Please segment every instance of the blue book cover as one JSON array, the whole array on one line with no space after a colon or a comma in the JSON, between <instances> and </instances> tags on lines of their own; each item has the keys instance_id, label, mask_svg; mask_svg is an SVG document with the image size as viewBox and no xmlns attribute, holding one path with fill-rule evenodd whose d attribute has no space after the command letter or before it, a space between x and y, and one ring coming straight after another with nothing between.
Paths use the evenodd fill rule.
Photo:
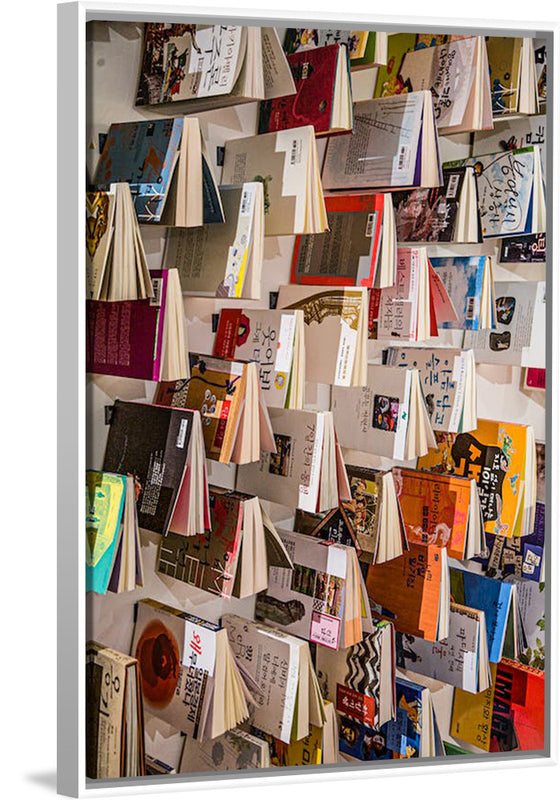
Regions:
<instances>
[{"instance_id":1,"label":"blue book cover","mask_svg":"<svg viewBox=\"0 0 560 800\"><path fill-rule=\"evenodd\" d=\"M497 663L501 660L506 637L511 608L511 601L513 589L512 585L483 575L456 569L450 569L451 593L455 602L468 607L484 611L486 624L489 659L490 663Z\"/></svg>"},{"instance_id":2,"label":"blue book cover","mask_svg":"<svg viewBox=\"0 0 560 800\"><path fill-rule=\"evenodd\" d=\"M449 328L471 330L478 330L480 325L480 314L484 272L486 265L486 255L461 257L430 257L430 263L442 281L452 301L458 316L457 321L443 323L442 328ZM492 328L496 324L494 308L494 318L492 322Z\"/></svg>"},{"instance_id":3,"label":"blue book cover","mask_svg":"<svg viewBox=\"0 0 560 800\"><path fill-rule=\"evenodd\" d=\"M114 560L123 513L126 493L126 476L89 470L86 473L86 591L93 591L100 594L106 594Z\"/></svg>"},{"instance_id":4,"label":"blue book cover","mask_svg":"<svg viewBox=\"0 0 560 800\"><path fill-rule=\"evenodd\" d=\"M545 521L545 504L537 502L535 510L535 521L532 533L522 537L508 537L486 533L486 547L484 552L473 560L483 565L489 577L503 577L512 575L536 582L541 582L544 562Z\"/></svg>"},{"instance_id":5,"label":"blue book cover","mask_svg":"<svg viewBox=\"0 0 560 800\"><path fill-rule=\"evenodd\" d=\"M174 118L111 124L96 171L94 182L97 187L104 188L115 182L129 182L139 222L160 222L167 192L169 188L178 155L183 127L183 118Z\"/></svg>"}]
</instances>

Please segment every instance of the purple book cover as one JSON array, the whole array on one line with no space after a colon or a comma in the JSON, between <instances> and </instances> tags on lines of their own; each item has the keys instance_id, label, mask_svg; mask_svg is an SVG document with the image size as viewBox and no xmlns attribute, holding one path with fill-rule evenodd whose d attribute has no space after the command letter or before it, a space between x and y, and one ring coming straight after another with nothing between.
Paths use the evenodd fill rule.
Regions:
<instances>
[{"instance_id":1,"label":"purple book cover","mask_svg":"<svg viewBox=\"0 0 560 800\"><path fill-rule=\"evenodd\" d=\"M86 363L88 372L115 376L158 381L160 376L163 330L167 285L167 271L151 271L155 295L154 299L114 302L87 300Z\"/></svg>"}]
</instances>

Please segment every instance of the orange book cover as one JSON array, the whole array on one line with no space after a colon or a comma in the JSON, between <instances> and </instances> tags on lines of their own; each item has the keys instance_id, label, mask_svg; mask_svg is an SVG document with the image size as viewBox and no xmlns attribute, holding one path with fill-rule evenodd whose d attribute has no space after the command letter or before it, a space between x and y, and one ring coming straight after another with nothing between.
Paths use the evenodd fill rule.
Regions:
<instances>
[{"instance_id":1,"label":"orange book cover","mask_svg":"<svg viewBox=\"0 0 560 800\"><path fill-rule=\"evenodd\" d=\"M366 586L369 597L379 608L374 612L383 618L393 622L397 631L437 642L442 566L442 549L436 545L411 544L410 549L401 556L384 563L371 565L367 573Z\"/></svg>"},{"instance_id":2,"label":"orange book cover","mask_svg":"<svg viewBox=\"0 0 560 800\"><path fill-rule=\"evenodd\" d=\"M454 475L431 473L419 470L393 468L393 474L403 522L409 543L435 545L447 548L449 556L460 560L464 558L466 542L470 499L470 481Z\"/></svg>"},{"instance_id":3,"label":"orange book cover","mask_svg":"<svg viewBox=\"0 0 560 800\"><path fill-rule=\"evenodd\" d=\"M524 530L525 472L526 468L527 426L523 425L478 419L478 429L469 433L455 434L435 432L438 450L429 449L427 454L419 458L417 464L418 468L438 473L454 474L475 479L477 483L484 522L485 532L507 536L522 535Z\"/></svg>"}]
</instances>

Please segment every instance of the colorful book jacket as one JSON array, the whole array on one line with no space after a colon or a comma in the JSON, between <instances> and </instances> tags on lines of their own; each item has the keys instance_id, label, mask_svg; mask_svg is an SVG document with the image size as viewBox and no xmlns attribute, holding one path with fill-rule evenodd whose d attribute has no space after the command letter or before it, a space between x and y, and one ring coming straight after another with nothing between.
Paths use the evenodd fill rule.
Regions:
<instances>
[{"instance_id":1,"label":"colorful book jacket","mask_svg":"<svg viewBox=\"0 0 560 800\"><path fill-rule=\"evenodd\" d=\"M490 74L492 105L493 116L501 116L516 112L518 108L520 83L521 64L522 38L509 36L505 37L486 37L486 42Z\"/></svg>"},{"instance_id":2,"label":"colorful book jacket","mask_svg":"<svg viewBox=\"0 0 560 800\"><path fill-rule=\"evenodd\" d=\"M354 526L350 519L348 511L349 503L343 503L339 507L326 512L316 513L295 509L294 531L300 533L318 538L324 541L330 541L347 546L354 546L359 556L362 552L359 547Z\"/></svg>"},{"instance_id":3,"label":"colorful book jacket","mask_svg":"<svg viewBox=\"0 0 560 800\"><path fill-rule=\"evenodd\" d=\"M367 591L372 603L372 612L377 615L392 622L397 631L437 642L442 578L442 569L448 569L442 558L443 549L435 545L411 544L409 548L403 555L384 563L370 565L367 573L366 584Z\"/></svg>"},{"instance_id":4,"label":"colorful book jacket","mask_svg":"<svg viewBox=\"0 0 560 800\"><path fill-rule=\"evenodd\" d=\"M258 129L259 134L299 127L312 124L317 136L331 133L333 107L335 96L335 82L340 58L344 60L345 68L349 71L348 55L345 47L339 43L289 54L287 58L296 88L296 94L261 102Z\"/></svg>"},{"instance_id":5,"label":"colorful book jacket","mask_svg":"<svg viewBox=\"0 0 560 800\"><path fill-rule=\"evenodd\" d=\"M150 271L155 296L151 299L111 302L88 300L86 304L87 327L86 346L86 371L93 373L146 380L159 380L162 357L164 322L167 293L168 271Z\"/></svg>"},{"instance_id":6,"label":"colorful book jacket","mask_svg":"<svg viewBox=\"0 0 560 800\"><path fill-rule=\"evenodd\" d=\"M387 64L378 68L374 97L386 97L411 92L410 84L405 84L400 75L400 71L402 63L407 52L414 49L416 44L416 34L410 33L391 34L387 38Z\"/></svg>"},{"instance_id":7,"label":"colorful book jacket","mask_svg":"<svg viewBox=\"0 0 560 800\"><path fill-rule=\"evenodd\" d=\"M484 566L486 574L490 577L502 578L511 575L531 581L539 582L543 579L544 571L545 521L545 503L536 502L534 532L522 537L506 537L489 533L485 533L486 541L486 548L482 554L474 559Z\"/></svg>"},{"instance_id":8,"label":"colorful book jacket","mask_svg":"<svg viewBox=\"0 0 560 800\"><path fill-rule=\"evenodd\" d=\"M186 409L174 409L153 405L116 400L111 412L109 432L103 465L103 472L134 475L140 487L137 503L139 527L164 535L169 528L185 474L190 467L188 462L194 412Z\"/></svg>"},{"instance_id":9,"label":"colorful book jacket","mask_svg":"<svg viewBox=\"0 0 560 800\"><path fill-rule=\"evenodd\" d=\"M326 196L325 200L329 229L326 233L297 236L294 248L290 281L299 284L344 286L373 286L381 245L384 199L383 194L355 194L349 195Z\"/></svg>"},{"instance_id":10,"label":"colorful book jacket","mask_svg":"<svg viewBox=\"0 0 560 800\"><path fill-rule=\"evenodd\" d=\"M126 476L86 470L86 590L104 594L107 590L114 561L126 496Z\"/></svg>"},{"instance_id":11,"label":"colorful book jacket","mask_svg":"<svg viewBox=\"0 0 560 800\"><path fill-rule=\"evenodd\" d=\"M318 764L322 763L323 728L311 725L309 734L301 739L293 741L288 744L256 727L251 728L252 734L263 740L269 748L270 766L280 767Z\"/></svg>"},{"instance_id":12,"label":"colorful book jacket","mask_svg":"<svg viewBox=\"0 0 560 800\"><path fill-rule=\"evenodd\" d=\"M287 54L297 53L319 47L323 47L335 44L343 44L347 47L350 60L351 68L364 68L375 65L376 35L375 31L365 31L334 29L302 29L288 28L286 34L283 47Z\"/></svg>"},{"instance_id":13,"label":"colorful book jacket","mask_svg":"<svg viewBox=\"0 0 560 800\"><path fill-rule=\"evenodd\" d=\"M501 263L546 263L546 233L538 233L534 234L518 235L501 239L500 260Z\"/></svg>"},{"instance_id":14,"label":"colorful book jacket","mask_svg":"<svg viewBox=\"0 0 560 800\"><path fill-rule=\"evenodd\" d=\"M524 531L524 509L527 437L527 426L479 419L477 430L470 433L454 434L435 432L438 450L429 449L427 454L418 459L417 468L440 473L449 473L474 478L477 483L484 522L485 532L508 536L521 535Z\"/></svg>"},{"instance_id":15,"label":"colorful book jacket","mask_svg":"<svg viewBox=\"0 0 560 800\"><path fill-rule=\"evenodd\" d=\"M481 301L483 290L485 269L491 269L491 261L485 256L448 256L444 257L430 257L430 263L441 279L457 312L458 320L450 322L443 322L441 327L452 329L478 330L480 326ZM496 323L495 305L492 301L492 322L491 327L495 327Z\"/></svg>"}]
</instances>

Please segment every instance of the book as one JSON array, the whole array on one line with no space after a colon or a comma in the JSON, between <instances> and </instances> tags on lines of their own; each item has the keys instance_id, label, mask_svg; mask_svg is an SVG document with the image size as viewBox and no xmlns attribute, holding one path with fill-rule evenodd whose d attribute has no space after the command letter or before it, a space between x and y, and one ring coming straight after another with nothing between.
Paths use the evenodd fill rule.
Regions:
<instances>
[{"instance_id":1,"label":"book","mask_svg":"<svg viewBox=\"0 0 560 800\"><path fill-rule=\"evenodd\" d=\"M400 460L408 460L428 451L429 446L434 447L435 438L429 420L417 370L369 364L367 372L367 382L365 387L348 388L335 386L332 390L331 405L335 425L341 446L351 449Z\"/></svg>"},{"instance_id":2,"label":"book","mask_svg":"<svg viewBox=\"0 0 560 800\"><path fill-rule=\"evenodd\" d=\"M471 433L453 434L435 433L437 447L418 459L417 467L435 472L456 474L475 479L478 487L484 522L484 532L508 536L522 536L532 532L535 512L536 470L535 442L533 427L525 425L479 419L477 429Z\"/></svg>"},{"instance_id":3,"label":"book","mask_svg":"<svg viewBox=\"0 0 560 800\"><path fill-rule=\"evenodd\" d=\"M318 47L322 47L334 44L343 44L347 46L352 71L366 69L386 63L387 39L387 34L383 32L334 29L299 29L289 28L286 32L283 48L287 54L303 52Z\"/></svg>"},{"instance_id":4,"label":"book","mask_svg":"<svg viewBox=\"0 0 560 800\"><path fill-rule=\"evenodd\" d=\"M430 690L423 685L398 677L395 682L396 702L396 718L387 722L378 729L350 719L341 721L340 732L340 751L347 760L373 761L391 759L430 757L443 754L443 746L439 732Z\"/></svg>"},{"instance_id":5,"label":"book","mask_svg":"<svg viewBox=\"0 0 560 800\"><path fill-rule=\"evenodd\" d=\"M154 717L149 717L146 721L144 729L146 757L146 775L164 775L177 774L186 738L184 734Z\"/></svg>"},{"instance_id":6,"label":"book","mask_svg":"<svg viewBox=\"0 0 560 800\"><path fill-rule=\"evenodd\" d=\"M103 465L103 472L133 475L139 488L137 500L138 527L164 535L169 530L186 536L204 532L209 526L208 493L203 444L202 426L198 412L185 409L169 408L142 403L126 402L116 399L110 414L109 430ZM137 436L140 429L143 436Z\"/></svg>"},{"instance_id":7,"label":"book","mask_svg":"<svg viewBox=\"0 0 560 800\"><path fill-rule=\"evenodd\" d=\"M262 453L260 462L240 466L237 471L236 489L256 495L262 499L312 512L329 510L338 506L341 500L351 499L348 481L336 435L331 412L270 408L269 412L276 449L273 453Z\"/></svg>"},{"instance_id":8,"label":"book","mask_svg":"<svg viewBox=\"0 0 560 800\"><path fill-rule=\"evenodd\" d=\"M457 313L457 320L442 323L444 329L455 329L476 330L496 328L495 296L492 261L490 256L460 256L430 257L430 264L442 281Z\"/></svg>"},{"instance_id":9,"label":"book","mask_svg":"<svg viewBox=\"0 0 560 800\"><path fill-rule=\"evenodd\" d=\"M146 23L144 30L144 46L136 102L136 106L183 102L182 107L190 113L294 93L295 87L276 30L270 27L249 27L234 25L195 25L171 23Z\"/></svg>"},{"instance_id":10,"label":"book","mask_svg":"<svg viewBox=\"0 0 560 800\"><path fill-rule=\"evenodd\" d=\"M256 497L216 487L209 487L210 530L201 535L186 537L170 532L161 540L157 560L157 572L220 597L246 597L266 589L269 584L269 567L292 568L292 562L279 535Z\"/></svg>"},{"instance_id":11,"label":"book","mask_svg":"<svg viewBox=\"0 0 560 800\"><path fill-rule=\"evenodd\" d=\"M267 768L271 766L268 743L257 737L239 728L234 728L213 739L201 741L186 737L179 770L180 773L192 773L263 768Z\"/></svg>"},{"instance_id":12,"label":"book","mask_svg":"<svg viewBox=\"0 0 560 800\"><path fill-rule=\"evenodd\" d=\"M253 726L251 728L252 733L266 742L269 749L270 764L275 767L306 766L313 764L338 764L338 725L334 705L329 701L324 700L324 709L326 717L323 727L311 725L309 735L288 744L273 736Z\"/></svg>"},{"instance_id":13,"label":"book","mask_svg":"<svg viewBox=\"0 0 560 800\"><path fill-rule=\"evenodd\" d=\"M218 358L256 361L257 365L260 387L268 407L302 409L304 400L305 366L304 316L303 310L249 309L224 309L220 313L214 344L213 355Z\"/></svg>"},{"instance_id":14,"label":"book","mask_svg":"<svg viewBox=\"0 0 560 800\"><path fill-rule=\"evenodd\" d=\"M521 116L496 118L493 131L474 132L471 156L479 156L520 149L530 146L538 147L540 155L543 180L546 181L546 149L547 135L546 114L541 113L533 116Z\"/></svg>"},{"instance_id":15,"label":"book","mask_svg":"<svg viewBox=\"0 0 560 800\"><path fill-rule=\"evenodd\" d=\"M477 693L488 688L491 681L491 675L488 657L486 628L484 612L451 602L449 617L449 633L445 640L434 643L421 638L404 634L397 634L396 638L397 666L460 688L471 693Z\"/></svg>"},{"instance_id":16,"label":"book","mask_svg":"<svg viewBox=\"0 0 560 800\"><path fill-rule=\"evenodd\" d=\"M495 282L496 308L496 328L491 331L466 331L463 340L464 347L472 348L477 363L499 364L525 366L545 367L545 335L544 328L546 320L546 291L545 282L522 281L500 282Z\"/></svg>"},{"instance_id":17,"label":"book","mask_svg":"<svg viewBox=\"0 0 560 800\"><path fill-rule=\"evenodd\" d=\"M386 64L379 67L377 74L374 93L375 98L385 97L408 93L409 89L400 76L400 69L407 52L415 49L417 36L413 33L396 33L387 36L387 59Z\"/></svg>"},{"instance_id":18,"label":"book","mask_svg":"<svg viewBox=\"0 0 560 800\"><path fill-rule=\"evenodd\" d=\"M385 363L390 366L396 366L406 369L417 369L425 400L429 419L433 429L454 432L462 432L477 429L476 378L475 358L472 350L461 350L457 348L423 348L409 347L403 348L389 347L386 352Z\"/></svg>"},{"instance_id":19,"label":"book","mask_svg":"<svg viewBox=\"0 0 560 800\"><path fill-rule=\"evenodd\" d=\"M493 117L511 114L534 114L538 112L537 81L533 39L526 37L496 37L488 36L486 40L491 87Z\"/></svg>"},{"instance_id":20,"label":"book","mask_svg":"<svg viewBox=\"0 0 560 800\"><path fill-rule=\"evenodd\" d=\"M496 664L490 664L492 682L488 688L474 695L459 688L455 688L453 692L452 709L449 733L453 738L469 745L473 745L486 752L490 750L492 712L496 675Z\"/></svg>"},{"instance_id":21,"label":"book","mask_svg":"<svg viewBox=\"0 0 560 800\"><path fill-rule=\"evenodd\" d=\"M348 511L351 502L344 502L338 507L325 512L315 513L295 509L294 523L293 527L295 532L315 537L323 541L332 542L356 548L357 555L362 556L363 552L359 546L355 528Z\"/></svg>"},{"instance_id":22,"label":"book","mask_svg":"<svg viewBox=\"0 0 560 800\"><path fill-rule=\"evenodd\" d=\"M354 136L343 136L331 138L328 142L322 174L324 188L328 190L351 189L386 189L440 186L443 182L440 162L437 131L431 94L427 91L422 91L358 102L354 107Z\"/></svg>"},{"instance_id":23,"label":"book","mask_svg":"<svg viewBox=\"0 0 560 800\"><path fill-rule=\"evenodd\" d=\"M518 658L520 634L518 627L517 596L515 585L490 578L486 576L463 569L453 568L450 572L451 592L455 602L485 612L488 653L489 662L497 663L504 657Z\"/></svg>"},{"instance_id":24,"label":"book","mask_svg":"<svg viewBox=\"0 0 560 800\"><path fill-rule=\"evenodd\" d=\"M392 471L406 538L409 543L437 545L447 549L449 557L460 560L469 559L479 554L484 548L483 522L476 483L474 479L402 468L394 467Z\"/></svg>"},{"instance_id":25,"label":"book","mask_svg":"<svg viewBox=\"0 0 560 800\"><path fill-rule=\"evenodd\" d=\"M88 300L86 306L87 329L86 342L86 370L93 373L146 380L170 380L185 379L189 377L188 351L184 320L184 314L179 277L176 270L150 271L154 294L154 298L111 302Z\"/></svg>"},{"instance_id":26,"label":"book","mask_svg":"<svg viewBox=\"0 0 560 800\"><path fill-rule=\"evenodd\" d=\"M251 137L230 139L226 142L222 176L222 184L234 184L257 181L263 183L265 223L265 236L271 236L322 232L327 230L327 220L320 174L314 128L308 125Z\"/></svg>"},{"instance_id":27,"label":"book","mask_svg":"<svg viewBox=\"0 0 560 800\"><path fill-rule=\"evenodd\" d=\"M209 356L190 353L190 379L172 382L160 382L154 399L154 403L177 408L192 408L200 412L207 458L226 463L248 463L259 459L262 451L275 451L268 410L261 393L256 362L219 359Z\"/></svg>"},{"instance_id":28,"label":"book","mask_svg":"<svg viewBox=\"0 0 560 800\"><path fill-rule=\"evenodd\" d=\"M119 475L91 470L86 470L86 590L104 594L109 590L115 592L132 591L138 586L143 586L143 571L136 505L135 484L132 476Z\"/></svg>"},{"instance_id":29,"label":"book","mask_svg":"<svg viewBox=\"0 0 560 800\"><path fill-rule=\"evenodd\" d=\"M391 622L374 620L371 632L364 632L362 641L350 647L336 651L323 647L317 648L316 662L317 674L323 697L332 702L340 719L340 729L347 723L348 718L374 728L378 728L393 718L395 713L395 696L394 692L395 670L395 634Z\"/></svg>"},{"instance_id":30,"label":"book","mask_svg":"<svg viewBox=\"0 0 560 800\"><path fill-rule=\"evenodd\" d=\"M262 183L248 182L238 186L220 187L225 219L224 223L188 228L168 228L163 264L164 269L177 269L184 294L203 296L260 298L264 240L264 200Z\"/></svg>"},{"instance_id":31,"label":"book","mask_svg":"<svg viewBox=\"0 0 560 800\"><path fill-rule=\"evenodd\" d=\"M501 240L499 261L502 263L546 263L546 233L541 234L531 234L507 237Z\"/></svg>"},{"instance_id":32,"label":"book","mask_svg":"<svg viewBox=\"0 0 560 800\"><path fill-rule=\"evenodd\" d=\"M397 252L395 281L393 286L381 289L379 295L377 318L377 339L421 341L438 334L438 325L447 322L454 323L457 319L457 314L450 296L441 278L431 265L425 247L398 247Z\"/></svg>"},{"instance_id":33,"label":"book","mask_svg":"<svg viewBox=\"0 0 560 800\"><path fill-rule=\"evenodd\" d=\"M251 724L287 744L294 740L299 740L309 735L311 725L323 727L325 720L324 705L311 659L308 642L260 622L253 622L232 614L222 616L222 623L226 629L236 662L246 671L255 685L256 703L251 715Z\"/></svg>"},{"instance_id":34,"label":"book","mask_svg":"<svg viewBox=\"0 0 560 800\"><path fill-rule=\"evenodd\" d=\"M137 660L97 642L89 641L86 645L86 774L88 778L95 779L130 777L145 775L143 706L140 688L139 666Z\"/></svg>"},{"instance_id":35,"label":"book","mask_svg":"<svg viewBox=\"0 0 560 800\"><path fill-rule=\"evenodd\" d=\"M336 650L348 647L362 640L363 621L368 622L368 607L367 596L355 549L302 534L280 530L279 536L293 563L289 566L274 566L269 569L268 587L257 596L255 610L256 619L316 644Z\"/></svg>"},{"instance_id":36,"label":"book","mask_svg":"<svg viewBox=\"0 0 560 800\"><path fill-rule=\"evenodd\" d=\"M521 663L534 668L544 670L546 665L546 587L544 582L538 582L514 575L508 575L505 579L506 583L513 583L516 588L516 608L518 615L518 629L520 630L518 659Z\"/></svg>"},{"instance_id":37,"label":"book","mask_svg":"<svg viewBox=\"0 0 560 800\"><path fill-rule=\"evenodd\" d=\"M331 45L293 53L286 57L291 70L297 93L261 102L258 123L258 133L261 134L308 125L312 125L317 136L351 131L353 122L352 90L348 52L344 44L335 43Z\"/></svg>"},{"instance_id":38,"label":"book","mask_svg":"<svg viewBox=\"0 0 560 800\"><path fill-rule=\"evenodd\" d=\"M317 285L383 287L393 285L395 277L396 245L393 203L390 193L378 194L362 194L328 195L325 199L329 230L325 233L297 236L292 260L291 283Z\"/></svg>"},{"instance_id":39,"label":"book","mask_svg":"<svg viewBox=\"0 0 560 800\"><path fill-rule=\"evenodd\" d=\"M524 369L523 386L524 389L532 391L546 391L546 368L528 367Z\"/></svg>"},{"instance_id":40,"label":"book","mask_svg":"<svg viewBox=\"0 0 560 800\"><path fill-rule=\"evenodd\" d=\"M95 189L108 189L110 184L123 181L129 184L137 217L139 223L160 223L185 227L201 225L205 222L223 222L224 216L219 193L201 137L198 118L169 118L116 123L111 125L98 162L93 181Z\"/></svg>"},{"instance_id":41,"label":"book","mask_svg":"<svg viewBox=\"0 0 560 800\"><path fill-rule=\"evenodd\" d=\"M409 548L399 557L381 564L373 564L369 566L366 579L366 587L372 603L372 613L392 622L396 631L426 639L432 642L441 641L447 638L449 631L449 616L450 594L448 559L446 549L438 546L410 543Z\"/></svg>"},{"instance_id":42,"label":"book","mask_svg":"<svg viewBox=\"0 0 560 800\"><path fill-rule=\"evenodd\" d=\"M487 50L483 36L463 38L432 47L412 50L405 54L399 73L400 78L411 92L429 89L433 95L436 123L440 134L450 134L492 128L492 107Z\"/></svg>"},{"instance_id":43,"label":"book","mask_svg":"<svg viewBox=\"0 0 560 800\"><path fill-rule=\"evenodd\" d=\"M489 533L485 533L485 546L482 552L476 560L483 565L485 572L488 576L503 579L511 575L530 581L539 583L544 577L545 518L545 504L537 501L535 507L535 519L533 532L521 537L507 537Z\"/></svg>"},{"instance_id":44,"label":"book","mask_svg":"<svg viewBox=\"0 0 560 800\"><path fill-rule=\"evenodd\" d=\"M546 113L547 85L547 44L546 39L537 39L533 40L535 64L537 89L537 109L538 113Z\"/></svg>"},{"instance_id":45,"label":"book","mask_svg":"<svg viewBox=\"0 0 560 800\"><path fill-rule=\"evenodd\" d=\"M116 183L111 185L109 191L86 192L86 295L87 299L114 301L144 299L154 294L141 235L136 216L130 189L127 183Z\"/></svg>"},{"instance_id":46,"label":"book","mask_svg":"<svg viewBox=\"0 0 560 800\"><path fill-rule=\"evenodd\" d=\"M314 383L327 383L336 386L359 386L365 383L367 356L367 290L363 288L342 287L338 288L298 286L292 284L280 286L277 306L281 309L302 310L304 318L304 338L306 358L305 371L305 380Z\"/></svg>"},{"instance_id":47,"label":"book","mask_svg":"<svg viewBox=\"0 0 560 800\"><path fill-rule=\"evenodd\" d=\"M483 238L489 238L532 233L540 233L546 230L546 211L543 175L539 147L533 145L520 149L503 151L485 155L474 156L462 162L451 162L460 165L473 165L477 179L478 206Z\"/></svg>"},{"instance_id":48,"label":"book","mask_svg":"<svg viewBox=\"0 0 560 800\"><path fill-rule=\"evenodd\" d=\"M151 599L143 599L138 602L131 651L138 660L144 706L149 713L197 740L212 739L235 727L249 716L248 704L252 699L234 659L225 628Z\"/></svg>"},{"instance_id":49,"label":"book","mask_svg":"<svg viewBox=\"0 0 560 800\"><path fill-rule=\"evenodd\" d=\"M477 183L473 167L464 166L454 167L442 164L443 182L442 186L393 192L392 197L394 209L397 241L401 243L417 242L440 243L477 243L482 241L482 236L478 210Z\"/></svg>"}]
</instances>

